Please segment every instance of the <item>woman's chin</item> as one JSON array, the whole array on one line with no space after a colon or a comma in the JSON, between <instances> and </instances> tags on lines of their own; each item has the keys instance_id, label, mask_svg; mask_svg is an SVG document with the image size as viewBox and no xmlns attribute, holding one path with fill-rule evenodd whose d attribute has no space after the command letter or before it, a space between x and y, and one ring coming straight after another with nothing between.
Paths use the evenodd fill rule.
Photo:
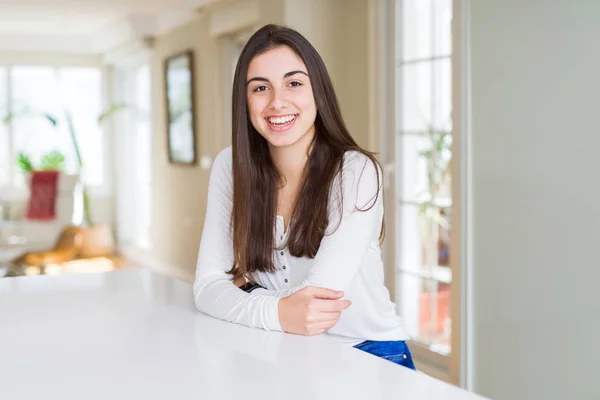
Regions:
<instances>
[{"instance_id":1,"label":"woman's chin","mask_svg":"<svg viewBox=\"0 0 600 400\"><path fill-rule=\"evenodd\" d=\"M280 148L287 147L291 146L298 142L300 138L293 135L288 134L287 132L283 133L271 132L267 140L272 147Z\"/></svg>"},{"instance_id":2,"label":"woman's chin","mask_svg":"<svg viewBox=\"0 0 600 400\"><path fill-rule=\"evenodd\" d=\"M298 146L304 147L309 145L314 134L314 130L308 129L307 130L299 129L304 127L297 126L290 130L279 132L268 130L262 135L267 141L272 148L288 148Z\"/></svg>"}]
</instances>

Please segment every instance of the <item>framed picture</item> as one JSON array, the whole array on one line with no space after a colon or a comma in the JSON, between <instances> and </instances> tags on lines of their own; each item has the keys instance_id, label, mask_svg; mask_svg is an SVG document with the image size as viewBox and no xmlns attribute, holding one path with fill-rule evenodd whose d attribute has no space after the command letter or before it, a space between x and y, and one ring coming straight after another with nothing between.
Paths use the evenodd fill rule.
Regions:
<instances>
[{"instance_id":1,"label":"framed picture","mask_svg":"<svg viewBox=\"0 0 600 400\"><path fill-rule=\"evenodd\" d=\"M196 125L194 108L194 65L193 54L190 50L173 56L166 59L164 68L167 117L167 138L169 162L175 164L194 165L197 159L195 145L195 129Z\"/></svg>"}]
</instances>

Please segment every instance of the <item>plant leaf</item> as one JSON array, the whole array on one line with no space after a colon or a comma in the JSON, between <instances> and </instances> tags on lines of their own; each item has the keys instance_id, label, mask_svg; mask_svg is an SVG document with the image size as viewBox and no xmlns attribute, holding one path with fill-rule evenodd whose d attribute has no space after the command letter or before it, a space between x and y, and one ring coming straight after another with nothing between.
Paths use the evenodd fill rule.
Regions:
<instances>
[{"instance_id":1,"label":"plant leaf","mask_svg":"<svg viewBox=\"0 0 600 400\"><path fill-rule=\"evenodd\" d=\"M27 173L33 172L34 168L30 158L24 152L20 152L17 157L17 161L18 165L22 172Z\"/></svg>"},{"instance_id":2,"label":"plant leaf","mask_svg":"<svg viewBox=\"0 0 600 400\"><path fill-rule=\"evenodd\" d=\"M76 134L71 115L69 111L65 109L65 116L67 123L68 129L71 137L72 143L77 159L79 170L80 173L83 166L83 163L80 150L79 145Z\"/></svg>"},{"instance_id":3,"label":"plant leaf","mask_svg":"<svg viewBox=\"0 0 600 400\"><path fill-rule=\"evenodd\" d=\"M65 159L64 155L60 152L55 150L54 151L44 154L40 162L38 170L56 170L61 171L64 165Z\"/></svg>"},{"instance_id":4,"label":"plant leaf","mask_svg":"<svg viewBox=\"0 0 600 400\"><path fill-rule=\"evenodd\" d=\"M97 120L98 124L104 123L103 122L103 121L109 118L113 115L119 111L128 107L128 105L124 103L118 103L120 104L115 104L111 105L108 109L101 113Z\"/></svg>"},{"instance_id":5,"label":"plant leaf","mask_svg":"<svg viewBox=\"0 0 600 400\"><path fill-rule=\"evenodd\" d=\"M57 124L57 119L51 115L47 114L43 114L43 117L47 119L54 127L57 127L58 123Z\"/></svg>"}]
</instances>

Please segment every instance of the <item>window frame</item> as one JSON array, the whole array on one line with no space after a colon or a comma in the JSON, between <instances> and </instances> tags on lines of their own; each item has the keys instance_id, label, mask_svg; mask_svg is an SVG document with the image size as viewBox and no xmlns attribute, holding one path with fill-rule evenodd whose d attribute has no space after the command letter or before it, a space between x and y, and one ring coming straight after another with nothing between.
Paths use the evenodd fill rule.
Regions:
<instances>
[{"instance_id":1,"label":"window frame","mask_svg":"<svg viewBox=\"0 0 600 400\"><path fill-rule=\"evenodd\" d=\"M447 355L440 354L413 340L408 340L417 368L431 376L462 387L467 386L468 364L468 333L472 327L467 323L468 310L467 273L469 269L468 246L469 206L467 185L469 173L468 163L460 156L467 153L467 140L461 140L463 135L468 139L468 113L468 82L462 77L467 77L468 54L466 50L468 34L466 24L461 14L467 0L452 0L452 25L451 52L450 56L452 96L450 104L453 116L452 127L452 158L450 165L452 180L452 228L450 236L450 268L452 275L450 286L450 313L452 321L451 332L451 352ZM379 55L379 61L388 67L382 69L388 87L395 88L397 78L397 40L401 40L401 36L396 36L397 20L397 3L403 0L385 0L378 5L379 22L385 23L378 36L386 51ZM380 90L379 99L385 106L387 126L394 129L381 129L381 145L396 146L396 140L400 139L396 131L397 108L395 90ZM391 182L394 187L393 216L398 212L396 191L400 183L397 175L401 166L401 160L397 159L397 152L392 152L389 164L384 167L391 167L390 174L394 176ZM397 280L401 273L396 266L398 249L391 250ZM400 287L399 282L395 282L390 291L393 296L396 287ZM397 237L395 217L392 238Z\"/></svg>"}]
</instances>

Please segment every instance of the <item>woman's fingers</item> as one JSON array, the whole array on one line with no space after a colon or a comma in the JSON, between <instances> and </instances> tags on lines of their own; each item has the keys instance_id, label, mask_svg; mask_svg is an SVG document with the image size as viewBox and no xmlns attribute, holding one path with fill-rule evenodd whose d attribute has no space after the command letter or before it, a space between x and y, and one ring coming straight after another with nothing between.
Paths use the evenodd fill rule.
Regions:
<instances>
[{"instance_id":1,"label":"woman's fingers","mask_svg":"<svg viewBox=\"0 0 600 400\"><path fill-rule=\"evenodd\" d=\"M294 333L305 335L313 335L325 332L335 325L339 320L343 311L347 309L351 303L349 300L340 300L343 296L343 292L339 292L328 289L315 287L307 287L280 299L278 305L278 314L281 326L285 332Z\"/></svg>"},{"instance_id":2,"label":"woman's fingers","mask_svg":"<svg viewBox=\"0 0 600 400\"><path fill-rule=\"evenodd\" d=\"M312 286L308 286L303 289L306 293L315 298L324 299L329 299L334 300L342 298L345 293L341 291L337 291L330 289Z\"/></svg>"},{"instance_id":3,"label":"woman's fingers","mask_svg":"<svg viewBox=\"0 0 600 400\"><path fill-rule=\"evenodd\" d=\"M311 324L310 329L312 332L324 330L326 331L328 330L336 324L339 320L339 318L331 318L333 319L329 319L315 322Z\"/></svg>"},{"instance_id":4,"label":"woman's fingers","mask_svg":"<svg viewBox=\"0 0 600 400\"><path fill-rule=\"evenodd\" d=\"M311 304L320 312L340 312L348 308L351 304L351 300L330 300L314 299Z\"/></svg>"}]
</instances>

